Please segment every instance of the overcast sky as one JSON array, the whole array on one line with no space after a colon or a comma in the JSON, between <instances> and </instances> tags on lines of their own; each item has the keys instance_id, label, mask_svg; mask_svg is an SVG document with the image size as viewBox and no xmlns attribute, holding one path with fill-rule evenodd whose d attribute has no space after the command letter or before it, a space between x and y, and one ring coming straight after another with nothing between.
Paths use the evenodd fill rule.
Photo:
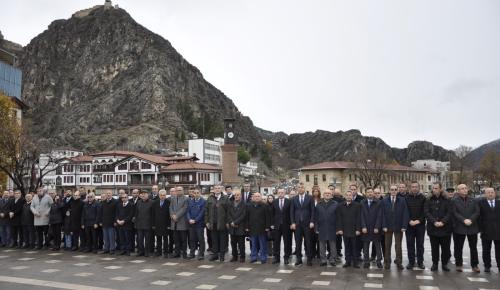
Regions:
<instances>
[{"instance_id":1,"label":"overcast sky","mask_svg":"<svg viewBox=\"0 0 500 290\"><path fill-rule=\"evenodd\" d=\"M246 0L153 1L121 0L112 2L127 10L136 21L167 39L191 63L200 69L206 79L232 99L242 113L249 116L256 126L269 130L297 133L319 129L334 131L358 128L364 135L382 137L390 146L405 147L413 140L427 140L451 150L461 144L476 146L500 138L500 0L470 0L360 1ZM25 45L56 19L69 18L75 11L105 2L82 0L16 0L2 3L0 28L5 38Z\"/></svg>"}]
</instances>

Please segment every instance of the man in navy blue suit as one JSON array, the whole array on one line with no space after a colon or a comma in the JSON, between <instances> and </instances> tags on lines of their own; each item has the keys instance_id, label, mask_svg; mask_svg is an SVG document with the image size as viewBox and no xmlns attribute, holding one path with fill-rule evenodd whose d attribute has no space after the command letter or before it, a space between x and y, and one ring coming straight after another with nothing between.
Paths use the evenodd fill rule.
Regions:
<instances>
[{"instance_id":1,"label":"man in navy blue suit","mask_svg":"<svg viewBox=\"0 0 500 290\"><path fill-rule=\"evenodd\" d=\"M385 269L390 269L391 257L391 249L393 237L394 236L396 254L396 258L395 262L397 266L398 270L403 270L402 261L402 250L401 246L402 238L402 234L406 231L409 221L409 213L405 198L397 195L397 186L394 185L390 187L390 196L386 197L382 202L383 214L382 212L383 217L382 226L385 237L385 255L384 259Z\"/></svg>"},{"instance_id":2,"label":"man in navy blue suit","mask_svg":"<svg viewBox=\"0 0 500 290\"><path fill-rule=\"evenodd\" d=\"M311 232L314 227L314 202L312 198L305 193L305 189L303 183L298 184L298 194L293 198L290 210L291 224L291 229L295 231L296 253L297 259L295 265L297 266L302 264L302 241L304 241L305 250L307 258L307 265L312 266Z\"/></svg>"}]
</instances>

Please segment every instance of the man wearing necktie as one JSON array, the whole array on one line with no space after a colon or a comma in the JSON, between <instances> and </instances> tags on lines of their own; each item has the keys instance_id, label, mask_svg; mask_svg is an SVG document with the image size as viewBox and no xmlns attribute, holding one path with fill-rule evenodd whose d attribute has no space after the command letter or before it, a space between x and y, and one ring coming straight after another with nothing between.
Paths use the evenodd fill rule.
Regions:
<instances>
[{"instance_id":1,"label":"man wearing necktie","mask_svg":"<svg viewBox=\"0 0 500 290\"><path fill-rule=\"evenodd\" d=\"M303 183L298 184L298 195L294 197L291 206L290 214L291 220L291 230L295 230L296 254L297 259L295 265L297 266L302 264L302 243L303 241L307 258L307 265L312 266L311 232L314 227L314 202L310 196L305 193L305 188Z\"/></svg>"},{"instance_id":2,"label":"man wearing necktie","mask_svg":"<svg viewBox=\"0 0 500 290\"><path fill-rule=\"evenodd\" d=\"M156 249L155 256L159 256L163 255L166 259L168 257L169 243L172 243L174 241L169 241L168 231L170 227L171 222L169 210L170 202L166 197L166 189L161 189L158 194L158 199L155 200L153 206L153 228L154 234L156 238Z\"/></svg>"},{"instance_id":3,"label":"man wearing necktie","mask_svg":"<svg viewBox=\"0 0 500 290\"><path fill-rule=\"evenodd\" d=\"M363 246L364 268L369 268L370 264L369 256L370 242L373 246L372 247L376 253L376 258L377 266L379 269L383 267L381 262L382 258L381 240L382 226L382 209L380 205L380 201L374 197L374 191L371 187L367 187L365 191L367 198L361 202L361 232L362 230L361 238L363 242Z\"/></svg>"},{"instance_id":4,"label":"man wearing necktie","mask_svg":"<svg viewBox=\"0 0 500 290\"><path fill-rule=\"evenodd\" d=\"M384 234L385 244L385 252L384 259L385 269L390 269L390 265L392 260L391 255L391 250L393 239L394 237L395 244L396 260L395 260L398 270L403 270L402 261L402 250L401 245L403 232L405 232L407 228L409 220L409 211L404 197L397 196L397 192L398 188L395 184L390 187L390 196L386 197L382 202L382 226Z\"/></svg>"},{"instance_id":5,"label":"man wearing necktie","mask_svg":"<svg viewBox=\"0 0 500 290\"><path fill-rule=\"evenodd\" d=\"M191 259L195 257L195 252L198 247L198 260L203 260L205 251L204 220L205 208L206 200L200 196L200 189L195 187L192 192L193 196L188 202L188 209L187 214L189 233L189 241L190 253L188 257Z\"/></svg>"},{"instance_id":6,"label":"man wearing necktie","mask_svg":"<svg viewBox=\"0 0 500 290\"><path fill-rule=\"evenodd\" d=\"M284 250L284 261L285 265L289 264L289 259L291 255L292 251L292 233L290 227L290 200L285 198L285 188L279 188L277 192L278 194L278 198L274 200L271 209L272 209L271 218L271 229L273 229L274 238L273 251L274 251L273 256L274 254L273 264L277 264L280 263L281 247L281 241L283 238Z\"/></svg>"},{"instance_id":7,"label":"man wearing necktie","mask_svg":"<svg viewBox=\"0 0 500 290\"><path fill-rule=\"evenodd\" d=\"M495 257L497 265L500 268L500 207L496 203L496 194L494 188L485 188L484 193L485 198L480 203L480 226L482 246L483 250L482 253L482 257L485 269L485 272L490 272L491 264L491 244L494 243L495 249Z\"/></svg>"},{"instance_id":8,"label":"man wearing necktie","mask_svg":"<svg viewBox=\"0 0 500 290\"><path fill-rule=\"evenodd\" d=\"M175 246L174 252L175 252L173 257L177 258L181 256L185 259L187 259L187 239L188 223L186 214L188 207L188 198L184 194L184 189L179 186L175 188L175 195L171 197L170 205L169 208L171 220L171 230L173 231L173 235Z\"/></svg>"}]
</instances>

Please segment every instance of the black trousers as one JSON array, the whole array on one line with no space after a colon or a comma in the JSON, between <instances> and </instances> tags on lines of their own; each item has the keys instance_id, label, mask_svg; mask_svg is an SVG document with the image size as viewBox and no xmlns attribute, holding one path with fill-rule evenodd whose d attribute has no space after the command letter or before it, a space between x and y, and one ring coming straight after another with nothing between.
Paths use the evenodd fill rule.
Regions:
<instances>
[{"instance_id":1,"label":"black trousers","mask_svg":"<svg viewBox=\"0 0 500 290\"><path fill-rule=\"evenodd\" d=\"M156 241L155 253L158 255L167 255L168 253L169 241L169 237L167 233L163 234L165 235L157 234L155 235Z\"/></svg>"},{"instance_id":2,"label":"black trousers","mask_svg":"<svg viewBox=\"0 0 500 290\"><path fill-rule=\"evenodd\" d=\"M208 250L213 251L212 248L213 245L212 240L212 236L211 229L210 231L207 227L206 229L206 233L207 239Z\"/></svg>"},{"instance_id":3,"label":"black trousers","mask_svg":"<svg viewBox=\"0 0 500 290\"><path fill-rule=\"evenodd\" d=\"M336 244L337 256L340 257L342 250L342 235L337 235L336 238Z\"/></svg>"},{"instance_id":4,"label":"black trousers","mask_svg":"<svg viewBox=\"0 0 500 290\"><path fill-rule=\"evenodd\" d=\"M11 235L12 245L15 246L21 246L23 242L23 233L22 226L20 225L11 225Z\"/></svg>"},{"instance_id":5,"label":"black trousers","mask_svg":"<svg viewBox=\"0 0 500 290\"><path fill-rule=\"evenodd\" d=\"M344 244L345 248L344 252L345 260L347 264L355 264L359 262L358 257L357 259L358 247L358 241L357 237L349 237L343 236Z\"/></svg>"},{"instance_id":6,"label":"black trousers","mask_svg":"<svg viewBox=\"0 0 500 290\"><path fill-rule=\"evenodd\" d=\"M31 248L33 248L35 245L35 229L33 225L24 225L23 227L22 225L23 235L23 242L24 246Z\"/></svg>"},{"instance_id":7,"label":"black trousers","mask_svg":"<svg viewBox=\"0 0 500 290\"><path fill-rule=\"evenodd\" d=\"M43 225L45 226L35 226L35 228L37 235L37 246L39 249L43 247L42 246L48 247L49 246L48 239L48 230L49 226L47 225Z\"/></svg>"},{"instance_id":8,"label":"black trousers","mask_svg":"<svg viewBox=\"0 0 500 290\"><path fill-rule=\"evenodd\" d=\"M319 260L319 242L318 235L312 228L311 230L311 254L313 258L318 258Z\"/></svg>"},{"instance_id":9,"label":"black trousers","mask_svg":"<svg viewBox=\"0 0 500 290\"><path fill-rule=\"evenodd\" d=\"M232 256L235 257L245 258L245 236L243 235L231 235L231 244Z\"/></svg>"},{"instance_id":10,"label":"black trousers","mask_svg":"<svg viewBox=\"0 0 500 290\"><path fill-rule=\"evenodd\" d=\"M151 241L152 230L148 229L137 229L137 244L138 254L149 255L151 252L151 245L150 241Z\"/></svg>"},{"instance_id":11,"label":"black trousers","mask_svg":"<svg viewBox=\"0 0 500 290\"><path fill-rule=\"evenodd\" d=\"M485 268L491 268L491 248L492 242L494 243L495 251L495 258L497 265L497 267L500 267L500 240L491 240L485 239L482 234L481 238L482 244L482 257Z\"/></svg>"},{"instance_id":12,"label":"black trousers","mask_svg":"<svg viewBox=\"0 0 500 290\"><path fill-rule=\"evenodd\" d=\"M304 242L304 246L307 259L310 260L312 259L311 238L311 231L309 227L309 224L296 224L295 236L296 250L296 254L297 260L301 260L302 258L302 242Z\"/></svg>"},{"instance_id":13,"label":"black trousers","mask_svg":"<svg viewBox=\"0 0 500 290\"><path fill-rule=\"evenodd\" d=\"M274 252L273 254L275 258L279 258L281 253L281 239L283 239L284 249L284 258L288 260L292 253L292 232L290 228L290 225L285 224L281 224L278 228L274 230L274 243L273 248Z\"/></svg>"},{"instance_id":14,"label":"black trousers","mask_svg":"<svg viewBox=\"0 0 500 290\"><path fill-rule=\"evenodd\" d=\"M407 250L409 264L415 264L415 259L419 263L423 263L424 259L424 245L425 229L425 225L422 223L417 225L408 227L405 233L406 234ZM416 248L416 253L414 252Z\"/></svg>"},{"instance_id":15,"label":"black trousers","mask_svg":"<svg viewBox=\"0 0 500 290\"><path fill-rule=\"evenodd\" d=\"M175 247L174 251L176 256L177 255L181 255L179 254L185 255L187 251L187 231L185 230L174 230L173 232Z\"/></svg>"},{"instance_id":16,"label":"black trousers","mask_svg":"<svg viewBox=\"0 0 500 290\"><path fill-rule=\"evenodd\" d=\"M80 230L76 230L72 232L71 233L71 237L72 239L71 244L73 249L77 249L79 248L80 234Z\"/></svg>"},{"instance_id":17,"label":"black trousers","mask_svg":"<svg viewBox=\"0 0 500 290\"><path fill-rule=\"evenodd\" d=\"M59 249L61 244L61 232L62 224L51 224L49 228L50 235L52 236L53 242L53 247L57 249Z\"/></svg>"},{"instance_id":18,"label":"black trousers","mask_svg":"<svg viewBox=\"0 0 500 290\"><path fill-rule=\"evenodd\" d=\"M196 250L197 247L198 249L198 256L200 257L204 256L205 250L205 244L204 227L194 226L190 226L189 229L188 236L190 243L190 254L194 255Z\"/></svg>"},{"instance_id":19,"label":"black trousers","mask_svg":"<svg viewBox=\"0 0 500 290\"><path fill-rule=\"evenodd\" d=\"M436 266L439 262L440 258L440 248L441 250L441 261L442 265L446 265L449 261L451 256L451 247L450 249L451 241L451 236L447 236L441 237L429 235L431 246L432 263Z\"/></svg>"},{"instance_id":20,"label":"black trousers","mask_svg":"<svg viewBox=\"0 0 500 290\"><path fill-rule=\"evenodd\" d=\"M96 229L91 225L89 226L85 226L84 230L85 238L85 246L87 250L97 250L98 248L98 244L97 229Z\"/></svg>"},{"instance_id":21,"label":"black trousers","mask_svg":"<svg viewBox=\"0 0 500 290\"><path fill-rule=\"evenodd\" d=\"M130 253L132 249L134 242L133 240L134 236L134 230L130 228L126 228L122 226L118 226L120 227L117 227L118 231L118 234L120 242L120 249L125 252Z\"/></svg>"},{"instance_id":22,"label":"black trousers","mask_svg":"<svg viewBox=\"0 0 500 290\"><path fill-rule=\"evenodd\" d=\"M453 234L454 244L454 254L455 262L456 266L463 266L463 259L462 255L463 251L463 247L466 237L469 245L471 260L471 267L477 267L479 263L478 259L477 240L477 234L465 235L455 233Z\"/></svg>"},{"instance_id":23,"label":"black trousers","mask_svg":"<svg viewBox=\"0 0 500 290\"><path fill-rule=\"evenodd\" d=\"M224 229L225 230L217 230L213 229L211 230L212 238L212 251L214 255L219 255L219 257L224 257L226 251L228 247L228 231ZM214 228L217 228L217 225L214 225Z\"/></svg>"}]
</instances>

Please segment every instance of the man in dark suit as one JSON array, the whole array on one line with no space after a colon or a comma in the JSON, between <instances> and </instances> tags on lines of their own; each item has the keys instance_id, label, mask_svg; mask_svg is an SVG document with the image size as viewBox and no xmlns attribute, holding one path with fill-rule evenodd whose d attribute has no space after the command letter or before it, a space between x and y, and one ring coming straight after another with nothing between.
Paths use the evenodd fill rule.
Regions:
<instances>
[{"instance_id":1,"label":"man in dark suit","mask_svg":"<svg viewBox=\"0 0 500 290\"><path fill-rule=\"evenodd\" d=\"M153 232L156 237L156 251L155 256L159 256L163 255L166 259L168 256L169 240L168 234L168 230L170 227L171 219L170 221L169 209L170 201L166 197L166 189L161 189L158 194L158 199L153 202L152 217Z\"/></svg>"},{"instance_id":2,"label":"man in dark suit","mask_svg":"<svg viewBox=\"0 0 500 290\"><path fill-rule=\"evenodd\" d=\"M370 265L369 252L371 242L375 249L377 266L379 268L383 267L381 262L382 258L382 253L380 239L382 232L382 212L381 201L375 198L373 189L371 187L367 187L365 192L367 198L361 202L361 232L362 230L361 238L363 242L363 246L364 268L369 268Z\"/></svg>"},{"instance_id":3,"label":"man in dark suit","mask_svg":"<svg viewBox=\"0 0 500 290\"><path fill-rule=\"evenodd\" d=\"M344 251L345 261L344 268L350 267L359 268L358 260L356 256L358 251L357 248L357 237L359 237L361 232L361 204L353 201L353 196L357 193L348 190L345 196L346 201L339 205L336 210L336 217L337 233L343 235L345 249Z\"/></svg>"},{"instance_id":4,"label":"man in dark suit","mask_svg":"<svg viewBox=\"0 0 500 290\"><path fill-rule=\"evenodd\" d=\"M242 264L245 260L245 246L246 224L246 205L242 199L242 194L239 192L235 192L233 195L233 201L230 201L230 204L228 212L228 216L229 232L231 240L232 257L231 262L236 262L239 255L239 260Z\"/></svg>"},{"instance_id":5,"label":"man in dark suit","mask_svg":"<svg viewBox=\"0 0 500 290\"><path fill-rule=\"evenodd\" d=\"M414 267L416 258L418 268L425 269L424 262L424 249L425 227L425 222L424 205L426 198L420 191L420 187L418 181L412 181L410 187L410 192L405 197L409 212L410 219L406 233L405 231L407 244L408 262L407 269L411 271Z\"/></svg>"},{"instance_id":6,"label":"man in dark suit","mask_svg":"<svg viewBox=\"0 0 500 290\"><path fill-rule=\"evenodd\" d=\"M453 199L452 203L454 218L454 231L453 235L454 245L454 253L456 269L459 273L463 271L463 259L462 254L465 238L467 238L470 251L470 259L472 270L476 273L480 272L478 265L477 235L479 231L479 218L480 210L476 200L468 196L468 188L464 183L457 186L459 196Z\"/></svg>"},{"instance_id":7,"label":"man in dark suit","mask_svg":"<svg viewBox=\"0 0 500 290\"><path fill-rule=\"evenodd\" d=\"M333 185L329 185L329 190L331 190L333 194L333 200L337 202L339 204L344 203L345 199L340 190ZM342 236L340 235L336 235L336 244L337 258L337 262L339 262L343 256L342 251Z\"/></svg>"},{"instance_id":8,"label":"man in dark suit","mask_svg":"<svg viewBox=\"0 0 500 290\"><path fill-rule=\"evenodd\" d=\"M283 238L284 248L284 264L287 265L289 264L289 259L291 255L292 251L292 233L290 227L291 224L290 219L290 209L291 201L285 197L285 188L279 188L277 192L278 194L278 198L274 200L272 206L271 225L274 235L273 253L274 257L273 264L277 264L280 263L281 245L281 241Z\"/></svg>"},{"instance_id":9,"label":"man in dark suit","mask_svg":"<svg viewBox=\"0 0 500 290\"><path fill-rule=\"evenodd\" d=\"M242 199L244 203L250 203L252 200L252 196L251 187L249 183L245 183L243 186L242 195Z\"/></svg>"},{"instance_id":10,"label":"man in dark suit","mask_svg":"<svg viewBox=\"0 0 500 290\"><path fill-rule=\"evenodd\" d=\"M137 231L137 244L138 252L137 256L143 256L148 257L152 251L151 243L152 227L152 216L153 202L149 198L149 193L145 191L141 191L141 200L136 203L135 209L134 220L135 224L135 228Z\"/></svg>"},{"instance_id":11,"label":"man in dark suit","mask_svg":"<svg viewBox=\"0 0 500 290\"><path fill-rule=\"evenodd\" d=\"M297 266L302 264L302 243L303 241L307 258L307 265L312 266L311 230L314 228L314 202L312 198L305 193L305 188L303 183L298 184L298 193L292 200L290 212L291 222L291 229L295 231L296 253L297 259L295 265Z\"/></svg>"},{"instance_id":12,"label":"man in dark suit","mask_svg":"<svg viewBox=\"0 0 500 290\"><path fill-rule=\"evenodd\" d=\"M485 272L490 272L491 264L491 244L494 243L495 249L495 257L498 269L499 268L500 270L500 204L496 204L496 194L493 188L486 188L484 191L485 198L481 200L479 204L480 210L480 227L483 252L482 250L482 256L485 269Z\"/></svg>"},{"instance_id":13,"label":"man in dark suit","mask_svg":"<svg viewBox=\"0 0 500 290\"><path fill-rule=\"evenodd\" d=\"M393 238L394 237L395 244L396 258L395 262L399 271L404 269L402 262L402 247L401 249L402 236L407 228L409 220L409 211L404 197L398 196L397 193L397 186L394 185L390 187L390 196L386 197L382 202L383 217L382 226L385 238L385 254L384 259L385 269L390 269L391 259L391 249Z\"/></svg>"},{"instance_id":14,"label":"man in dark suit","mask_svg":"<svg viewBox=\"0 0 500 290\"><path fill-rule=\"evenodd\" d=\"M9 213L11 230L11 237L12 241L11 246L21 248L23 241L22 230L21 219L22 211L25 201L22 196L21 191L17 190L14 193L14 197L10 203L10 209Z\"/></svg>"},{"instance_id":15,"label":"man in dark suit","mask_svg":"<svg viewBox=\"0 0 500 290\"><path fill-rule=\"evenodd\" d=\"M349 186L350 189L353 193L353 202L360 203L365 199L364 195L357 190L359 190L358 185L354 183ZM363 247L363 242L361 238L361 235L357 236L356 237L356 259L359 264L361 261L361 254Z\"/></svg>"},{"instance_id":16,"label":"man in dark suit","mask_svg":"<svg viewBox=\"0 0 500 290\"><path fill-rule=\"evenodd\" d=\"M271 223L270 210L266 202L263 202L260 192L255 192L252 196L252 201L247 205L246 212L247 220L245 224L250 237L252 246L250 258L252 263L256 262L259 259L263 265L267 262L267 232L269 231Z\"/></svg>"},{"instance_id":17,"label":"man in dark suit","mask_svg":"<svg viewBox=\"0 0 500 290\"><path fill-rule=\"evenodd\" d=\"M131 205L133 208L135 214L135 209L137 204L141 199L139 195L140 195L139 189L133 189L131 193L131 197L132 196L130 200ZM137 241L137 230L134 225L132 232L132 246L131 251L134 252L135 252Z\"/></svg>"},{"instance_id":18,"label":"man in dark suit","mask_svg":"<svg viewBox=\"0 0 500 290\"><path fill-rule=\"evenodd\" d=\"M228 223L228 212L230 203L227 197L222 194L222 185L218 185L214 187L214 194L210 196L207 200L205 214L205 221L207 229L210 229L212 238L212 251L213 253L209 260L214 261L218 259L220 262L224 262L228 241L228 230L226 226Z\"/></svg>"},{"instance_id":19,"label":"man in dark suit","mask_svg":"<svg viewBox=\"0 0 500 290\"><path fill-rule=\"evenodd\" d=\"M204 220L206 203L205 199L201 197L201 193L199 188L194 188L192 192L192 198L188 202L188 209L186 214L188 222L190 245L190 251L189 258L194 258L196 249L198 249L198 260L203 260L205 252L205 242L204 229L205 225Z\"/></svg>"},{"instance_id":20,"label":"man in dark suit","mask_svg":"<svg viewBox=\"0 0 500 290\"><path fill-rule=\"evenodd\" d=\"M116 210L116 221L120 243L121 251L120 255L129 255L132 249L133 239L133 225L132 221L134 214L134 207L129 199L128 195L124 191L120 195L120 201L117 205Z\"/></svg>"},{"instance_id":21,"label":"man in dark suit","mask_svg":"<svg viewBox=\"0 0 500 290\"><path fill-rule=\"evenodd\" d=\"M441 247L441 256L442 270L448 273L449 269L447 265L451 256L450 246L452 229L451 222L452 217L451 208L451 201L447 198L445 193L443 193L441 183L437 182L432 185L432 196L428 198L425 203L424 210L427 220L427 232L430 239L432 260L433 264L430 271L437 271L440 257L439 253Z\"/></svg>"},{"instance_id":22,"label":"man in dark suit","mask_svg":"<svg viewBox=\"0 0 500 290\"><path fill-rule=\"evenodd\" d=\"M102 254L106 254L108 253L112 255L115 254L116 244L116 233L115 229L116 219L116 213L117 201L113 198L111 190L106 190L101 197L102 199L100 208L99 219L99 223L102 228L103 238L104 245ZM120 195L125 192L123 189L119 190Z\"/></svg>"}]
</instances>

